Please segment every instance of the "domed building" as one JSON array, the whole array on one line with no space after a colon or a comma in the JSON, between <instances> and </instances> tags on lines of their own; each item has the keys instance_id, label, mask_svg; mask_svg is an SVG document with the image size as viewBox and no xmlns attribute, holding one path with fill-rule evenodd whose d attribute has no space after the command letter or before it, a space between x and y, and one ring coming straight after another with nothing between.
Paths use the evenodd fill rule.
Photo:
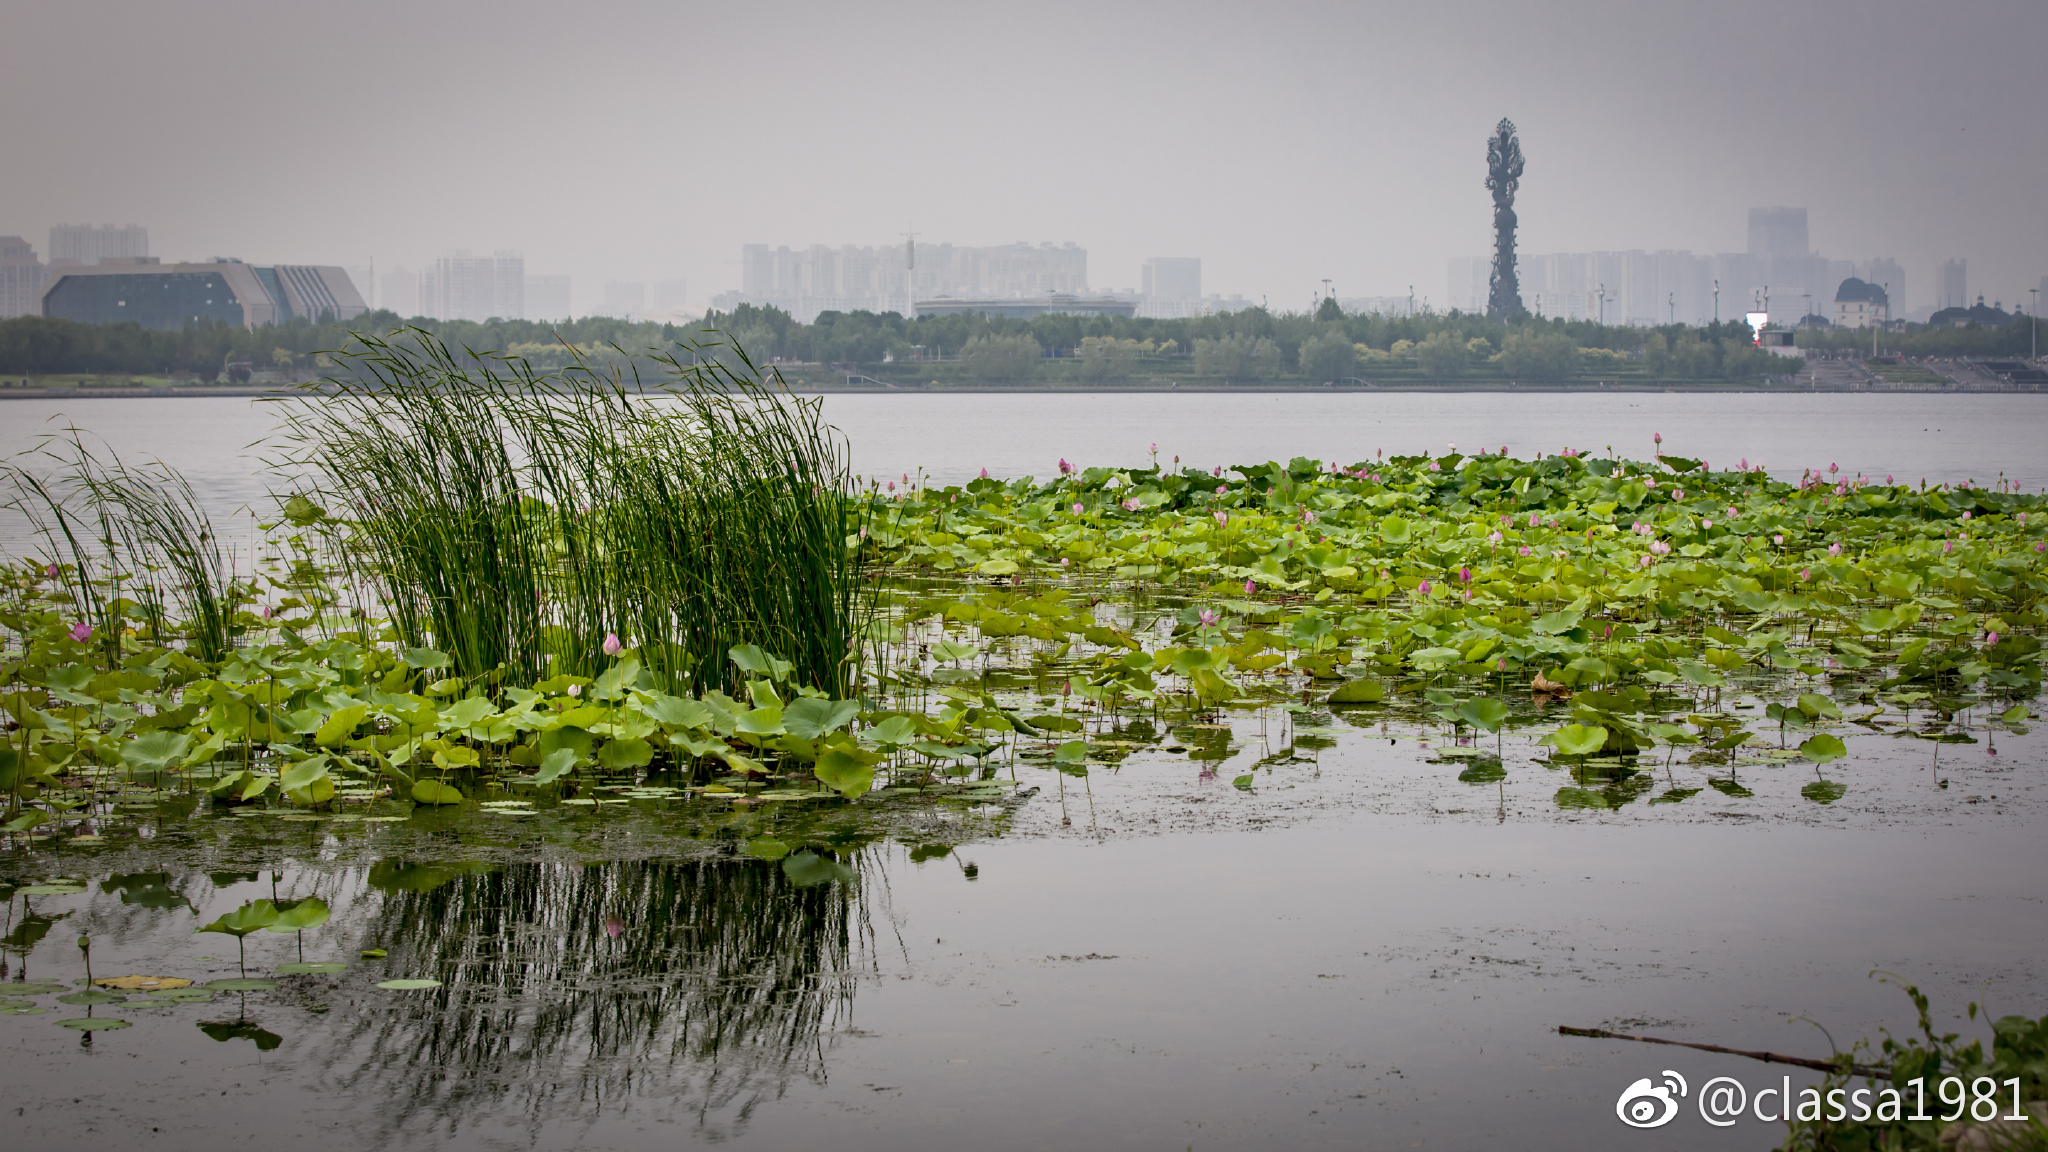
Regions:
<instances>
[{"instance_id":1,"label":"domed building","mask_svg":"<svg viewBox=\"0 0 2048 1152\"><path fill-rule=\"evenodd\" d=\"M1836 294L1834 324L1841 328L1861 328L1886 325L1889 321L1889 301L1884 287L1851 276L1842 282Z\"/></svg>"},{"instance_id":2,"label":"domed building","mask_svg":"<svg viewBox=\"0 0 2048 1152\"><path fill-rule=\"evenodd\" d=\"M1980 328L1999 327L2012 322L2015 317L1995 304L1987 306L1984 302L1983 295L1978 295L1975 305L1968 307L1949 307L1936 312L1929 319L1930 326L1963 328L1975 326Z\"/></svg>"}]
</instances>

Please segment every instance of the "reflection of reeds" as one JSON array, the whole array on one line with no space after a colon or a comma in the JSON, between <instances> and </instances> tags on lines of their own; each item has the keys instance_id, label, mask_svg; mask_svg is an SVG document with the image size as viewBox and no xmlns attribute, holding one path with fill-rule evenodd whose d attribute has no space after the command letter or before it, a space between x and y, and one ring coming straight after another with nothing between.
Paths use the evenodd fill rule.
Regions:
<instances>
[{"instance_id":1,"label":"reflection of reeds","mask_svg":"<svg viewBox=\"0 0 2048 1152\"><path fill-rule=\"evenodd\" d=\"M335 538L344 562L373 580L407 642L446 650L460 673L475 676L503 666L524 677L599 670L607 632L638 642L642 662L681 689L729 684L726 650L738 643L755 642L795 662L802 679L822 687L843 687L862 595L858 556L846 543L854 525L844 442L822 421L817 402L794 399L738 356L702 357L694 346L650 359L666 380L643 395L639 380L581 365L541 375L520 361L456 354L419 331L367 337L337 357L347 370L296 405L287 420L303 457L323 477L321 499L345 519Z\"/></svg>"},{"instance_id":2,"label":"reflection of reeds","mask_svg":"<svg viewBox=\"0 0 2048 1152\"><path fill-rule=\"evenodd\" d=\"M395 1128L431 1121L443 1130L517 1106L532 1123L589 1118L591 1109L637 1096L682 1105L708 1123L712 1113L780 1092L791 1079L822 1077L821 1035L851 1001L858 892L843 883L797 889L777 865L759 860L626 861L602 865L526 864L485 875L463 876L430 891L391 893L362 936L389 948L394 970L442 979L446 986L362 1018L329 1061L340 1088L390 1102L383 1120Z\"/></svg>"}]
</instances>

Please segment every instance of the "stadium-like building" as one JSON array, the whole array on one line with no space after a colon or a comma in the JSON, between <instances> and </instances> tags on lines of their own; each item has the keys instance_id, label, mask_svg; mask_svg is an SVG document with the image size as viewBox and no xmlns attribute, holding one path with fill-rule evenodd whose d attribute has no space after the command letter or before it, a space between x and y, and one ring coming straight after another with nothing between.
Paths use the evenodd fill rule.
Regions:
<instances>
[{"instance_id":1,"label":"stadium-like building","mask_svg":"<svg viewBox=\"0 0 2048 1152\"><path fill-rule=\"evenodd\" d=\"M51 268L40 298L42 316L95 324L131 322L150 329L179 329L190 323L214 321L251 328L298 318L345 320L366 312L367 306L344 270L337 266L251 265L233 259L199 263L159 264L152 258L103 259L94 266Z\"/></svg>"}]
</instances>

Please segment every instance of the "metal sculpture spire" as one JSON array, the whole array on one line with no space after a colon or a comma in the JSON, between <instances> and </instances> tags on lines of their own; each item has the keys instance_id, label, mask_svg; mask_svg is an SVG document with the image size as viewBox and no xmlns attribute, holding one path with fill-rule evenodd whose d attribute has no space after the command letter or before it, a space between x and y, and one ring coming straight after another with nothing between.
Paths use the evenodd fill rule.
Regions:
<instances>
[{"instance_id":1,"label":"metal sculpture spire","mask_svg":"<svg viewBox=\"0 0 2048 1152\"><path fill-rule=\"evenodd\" d=\"M1488 316L1510 316L1523 310L1516 267L1515 244L1516 215L1512 204L1524 167L1524 157L1513 121L1503 118L1488 143L1488 175L1486 184L1494 199L1495 248L1487 308Z\"/></svg>"}]
</instances>

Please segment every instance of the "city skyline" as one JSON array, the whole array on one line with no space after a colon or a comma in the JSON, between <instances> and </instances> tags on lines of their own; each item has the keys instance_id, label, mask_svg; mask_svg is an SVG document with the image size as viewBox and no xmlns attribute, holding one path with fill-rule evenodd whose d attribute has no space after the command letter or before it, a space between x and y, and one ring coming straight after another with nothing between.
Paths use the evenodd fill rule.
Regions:
<instances>
[{"instance_id":1,"label":"city skyline","mask_svg":"<svg viewBox=\"0 0 2048 1152\"><path fill-rule=\"evenodd\" d=\"M466 2L278 10L239 0L213 0L202 14L129 0L102 0L91 21L62 6L20 10L0 51L0 149L15 159L2 231L37 241L52 224L140 221L162 254L422 268L450 248L523 250L528 268L571 277L583 308L609 283L686 278L699 305L740 283L739 243L893 245L906 230L968 247L1067 237L1090 250L1092 289L1138 288L1145 259L1168 253L1201 257L1206 289L1301 308L1328 278L1340 296L1437 295L1446 259L1485 250L1490 230L1483 143L1502 115L1516 122L1529 161L1517 202L1522 252L1744 251L1743 209L1776 203L1809 207L1819 252L1894 258L1923 286L1947 258L1968 259L1971 293L2013 299L2048 270L2048 225L2031 203L2040 164L2028 151L2048 10L2016 0L1987 0L1845 20L1826 4L1741 1L1719 8L1704 30L1716 52L1681 50L1703 34L1699 12L1586 0L1538 13L1498 0L1381 10L1321 3L1254 10L1200 3L1169 22L1138 6L1050 6L1029 23L903 4L884 11L797 4L743 7L612 2L578 13L629 35L561 37L544 20ZM188 69L204 58L281 59L341 77L335 119L360 162L325 162L304 178L303 108L244 101L234 69ZM187 146L198 109L239 107L234 172L223 174L217 150ZM514 158L551 139L576 140L575 178L509 178ZM1089 117L1023 115L1008 97L1024 91L1105 111ZM94 59L95 84L73 87L72 61ZM1857 109L1805 130L1817 108Z\"/></svg>"}]
</instances>

